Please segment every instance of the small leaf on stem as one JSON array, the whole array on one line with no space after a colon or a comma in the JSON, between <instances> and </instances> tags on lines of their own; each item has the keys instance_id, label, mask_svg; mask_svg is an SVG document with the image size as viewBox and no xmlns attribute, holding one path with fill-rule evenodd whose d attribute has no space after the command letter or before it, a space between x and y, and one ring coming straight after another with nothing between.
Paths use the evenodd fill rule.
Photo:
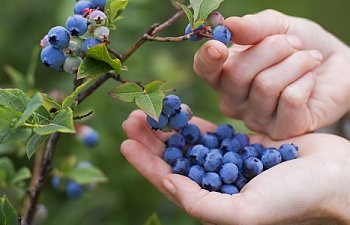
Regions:
<instances>
[{"instance_id":1,"label":"small leaf on stem","mask_svg":"<svg viewBox=\"0 0 350 225\"><path fill-rule=\"evenodd\" d=\"M110 96L121 101L131 103L135 102L136 97L145 93L142 87L135 83L126 83L121 85L120 85L113 90L109 93Z\"/></svg>"}]
</instances>

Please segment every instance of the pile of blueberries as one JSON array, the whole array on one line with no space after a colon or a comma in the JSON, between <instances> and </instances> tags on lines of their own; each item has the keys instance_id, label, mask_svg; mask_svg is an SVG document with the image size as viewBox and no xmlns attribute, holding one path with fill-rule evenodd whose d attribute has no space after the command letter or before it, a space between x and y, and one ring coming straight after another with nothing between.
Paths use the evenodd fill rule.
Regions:
<instances>
[{"instance_id":1,"label":"pile of blueberries","mask_svg":"<svg viewBox=\"0 0 350 225\"><path fill-rule=\"evenodd\" d=\"M162 157L172 168L173 173L180 174L188 177L197 183L203 188L209 191L215 191L227 194L236 194L253 178L264 171L273 167L282 162L297 158L298 154L298 147L293 144L286 143L281 145L279 149L272 147L266 147L261 144L257 143L250 144L248 136L242 133L236 132L232 126L227 124L219 125L214 132L208 132L202 135L198 126L188 123L190 117L182 107L180 98L174 95L170 95L165 98L161 118L164 118L158 122L147 117L148 124L154 129L162 129L167 126L178 131L165 141L166 147ZM187 116L182 115L187 114Z\"/></svg>"},{"instance_id":2,"label":"pile of blueberries","mask_svg":"<svg viewBox=\"0 0 350 225\"><path fill-rule=\"evenodd\" d=\"M66 22L66 27L58 26L51 28L48 33L41 41L41 47L43 48L41 52L41 62L50 68L60 71L64 71L70 73L77 73L79 67L86 54L88 48L90 48L100 43L108 41L110 31L107 26L107 17L103 11L107 0L81 0L76 3L74 9L74 15L68 18Z\"/></svg>"}]
</instances>

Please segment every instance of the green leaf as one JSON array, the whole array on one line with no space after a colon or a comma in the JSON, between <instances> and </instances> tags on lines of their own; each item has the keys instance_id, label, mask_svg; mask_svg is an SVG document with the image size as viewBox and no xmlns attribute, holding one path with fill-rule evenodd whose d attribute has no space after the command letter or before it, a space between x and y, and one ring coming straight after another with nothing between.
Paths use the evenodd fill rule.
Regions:
<instances>
[{"instance_id":1,"label":"green leaf","mask_svg":"<svg viewBox=\"0 0 350 225\"><path fill-rule=\"evenodd\" d=\"M54 108L58 110L62 109L61 108L61 105L56 102L46 94L44 93L42 93L43 100L44 102L43 101L43 106L46 110L46 111L50 112L50 110Z\"/></svg>"},{"instance_id":2,"label":"green leaf","mask_svg":"<svg viewBox=\"0 0 350 225\"><path fill-rule=\"evenodd\" d=\"M0 104L0 133L5 132L14 125L17 120L22 116L22 113L16 111L9 107L1 106Z\"/></svg>"},{"instance_id":3,"label":"green leaf","mask_svg":"<svg viewBox=\"0 0 350 225\"><path fill-rule=\"evenodd\" d=\"M77 87L75 91L67 97L65 98L62 104L62 108L66 109L72 106L72 105L75 101L76 97L82 92L84 88L88 86L94 79L89 79L84 83L78 87Z\"/></svg>"},{"instance_id":4,"label":"green leaf","mask_svg":"<svg viewBox=\"0 0 350 225\"><path fill-rule=\"evenodd\" d=\"M23 113L27 107L28 103L30 102L30 98L22 91L19 89L0 89L0 105L5 106L7 106L19 112Z\"/></svg>"},{"instance_id":5,"label":"green leaf","mask_svg":"<svg viewBox=\"0 0 350 225\"><path fill-rule=\"evenodd\" d=\"M192 12L186 5L179 3L177 3L179 7L183 8L182 9L185 13L188 19L189 23L191 26L191 28L194 20L194 18Z\"/></svg>"},{"instance_id":6,"label":"green leaf","mask_svg":"<svg viewBox=\"0 0 350 225\"><path fill-rule=\"evenodd\" d=\"M117 74L120 72L121 68L121 63L119 59L112 59L108 51L107 47L105 43L104 43L97 45L87 49L87 56L98 61L106 63L112 67L116 74Z\"/></svg>"},{"instance_id":7,"label":"green leaf","mask_svg":"<svg viewBox=\"0 0 350 225\"><path fill-rule=\"evenodd\" d=\"M156 213L153 213L148 219L145 223L144 225L161 225L161 223Z\"/></svg>"},{"instance_id":8,"label":"green leaf","mask_svg":"<svg viewBox=\"0 0 350 225\"><path fill-rule=\"evenodd\" d=\"M16 210L13 206L9 201L5 195L4 196L0 198L0 224L3 225L18 225L18 214Z\"/></svg>"},{"instance_id":9,"label":"green leaf","mask_svg":"<svg viewBox=\"0 0 350 225\"><path fill-rule=\"evenodd\" d=\"M35 72L40 51L40 46L36 45L32 51L32 55L28 70L26 75L27 79L27 83L29 87L29 88L33 88L35 83Z\"/></svg>"},{"instance_id":10,"label":"green leaf","mask_svg":"<svg viewBox=\"0 0 350 225\"><path fill-rule=\"evenodd\" d=\"M156 91L158 92L153 92L148 94L146 93L142 95L140 95L136 97L135 101L138 107L141 109L148 115L155 120L158 121L159 118L161 113L163 100L165 95L164 94L162 91Z\"/></svg>"},{"instance_id":11,"label":"green leaf","mask_svg":"<svg viewBox=\"0 0 350 225\"><path fill-rule=\"evenodd\" d=\"M17 122L14 128L17 128L23 125L26 121L39 107L43 105L44 101L42 95L38 92L39 93L35 94L28 104L26 109L25 110L22 116Z\"/></svg>"},{"instance_id":12,"label":"green leaf","mask_svg":"<svg viewBox=\"0 0 350 225\"><path fill-rule=\"evenodd\" d=\"M196 16L196 20L206 20L210 13L217 9L224 0L203 0L203 2L200 7L198 18Z\"/></svg>"},{"instance_id":13,"label":"green leaf","mask_svg":"<svg viewBox=\"0 0 350 225\"><path fill-rule=\"evenodd\" d=\"M95 167L91 166L92 167L84 168L75 168L69 172L68 177L80 184L85 184L96 183L107 182L108 180L101 170Z\"/></svg>"},{"instance_id":14,"label":"green leaf","mask_svg":"<svg viewBox=\"0 0 350 225\"><path fill-rule=\"evenodd\" d=\"M4 68L5 71L11 80L12 83L18 88L23 90L27 90L28 87L27 86L25 78L23 74L11 66L10 65L6 65Z\"/></svg>"},{"instance_id":15,"label":"green leaf","mask_svg":"<svg viewBox=\"0 0 350 225\"><path fill-rule=\"evenodd\" d=\"M110 15L109 13L111 20L112 18L112 22L114 22L125 9L126 8L128 4L128 0L116 0L118 1L113 1L110 5Z\"/></svg>"},{"instance_id":16,"label":"green leaf","mask_svg":"<svg viewBox=\"0 0 350 225\"><path fill-rule=\"evenodd\" d=\"M11 143L19 142L27 140L30 136L32 132L32 130L28 128L20 127L16 129L13 129L9 127L6 129L1 130L0 135L0 144L4 144Z\"/></svg>"},{"instance_id":17,"label":"green leaf","mask_svg":"<svg viewBox=\"0 0 350 225\"><path fill-rule=\"evenodd\" d=\"M126 83L121 85L120 85L114 89L114 90L109 93L112 97L121 101L130 103L135 102L136 97L140 95L144 94L144 89L135 83Z\"/></svg>"},{"instance_id":18,"label":"green leaf","mask_svg":"<svg viewBox=\"0 0 350 225\"><path fill-rule=\"evenodd\" d=\"M11 181L12 184L14 185L18 183L28 179L31 178L31 172L28 168L24 167L20 169L19 169L14 176Z\"/></svg>"},{"instance_id":19,"label":"green leaf","mask_svg":"<svg viewBox=\"0 0 350 225\"><path fill-rule=\"evenodd\" d=\"M15 174L15 168L12 162L9 158L5 157L1 157L3 158L0 158L0 186L3 182L3 184L8 184L12 178Z\"/></svg>"},{"instance_id":20,"label":"green leaf","mask_svg":"<svg viewBox=\"0 0 350 225\"><path fill-rule=\"evenodd\" d=\"M163 80L155 80L157 81L153 81L149 83L145 86L145 92L148 93L152 93L162 91L163 88L165 84L165 81Z\"/></svg>"},{"instance_id":21,"label":"green leaf","mask_svg":"<svg viewBox=\"0 0 350 225\"><path fill-rule=\"evenodd\" d=\"M190 0L190 5L191 5L194 12L193 16L195 21L196 21L199 15L200 10L202 2L204 1L202 0Z\"/></svg>"},{"instance_id":22,"label":"green leaf","mask_svg":"<svg viewBox=\"0 0 350 225\"><path fill-rule=\"evenodd\" d=\"M62 109L58 111L53 120L48 124L34 129L34 132L38 134L39 135L48 135L56 132L67 133L75 133L75 131L73 121L73 114L72 110L69 108L67 109Z\"/></svg>"},{"instance_id":23,"label":"green leaf","mask_svg":"<svg viewBox=\"0 0 350 225\"><path fill-rule=\"evenodd\" d=\"M87 77L92 78L98 77L114 69L108 64L91 58L85 58L80 65L78 71L78 77L81 78Z\"/></svg>"},{"instance_id":24,"label":"green leaf","mask_svg":"<svg viewBox=\"0 0 350 225\"><path fill-rule=\"evenodd\" d=\"M41 145L45 143L49 136L48 135L42 136L41 136L37 134L33 134L31 138L29 140L26 147L26 153L28 158L30 159L40 147Z\"/></svg>"}]
</instances>

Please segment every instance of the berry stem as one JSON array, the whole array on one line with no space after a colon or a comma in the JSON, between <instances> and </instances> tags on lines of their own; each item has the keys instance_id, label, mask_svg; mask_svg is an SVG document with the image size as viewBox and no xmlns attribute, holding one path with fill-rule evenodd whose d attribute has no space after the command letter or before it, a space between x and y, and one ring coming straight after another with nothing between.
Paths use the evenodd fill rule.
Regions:
<instances>
[{"instance_id":1,"label":"berry stem","mask_svg":"<svg viewBox=\"0 0 350 225\"><path fill-rule=\"evenodd\" d=\"M148 35L146 34L145 36L146 40L150 41L165 42L180 42L190 39L190 38L193 33L189 33L189 34L181 36L175 37L161 37Z\"/></svg>"}]
</instances>

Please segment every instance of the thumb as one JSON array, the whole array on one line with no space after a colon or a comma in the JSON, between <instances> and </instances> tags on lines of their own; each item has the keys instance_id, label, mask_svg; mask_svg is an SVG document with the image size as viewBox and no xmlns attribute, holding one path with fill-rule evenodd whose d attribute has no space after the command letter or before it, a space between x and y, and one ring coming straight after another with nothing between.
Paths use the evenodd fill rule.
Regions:
<instances>
[{"instance_id":1,"label":"thumb","mask_svg":"<svg viewBox=\"0 0 350 225\"><path fill-rule=\"evenodd\" d=\"M225 20L224 24L233 34L233 40L236 44L245 45L249 45L254 44L260 41L266 37L271 35L278 34L285 34L288 32L290 21L290 17L274 10L269 9L252 15L248 15L241 17L230 17Z\"/></svg>"}]
</instances>

